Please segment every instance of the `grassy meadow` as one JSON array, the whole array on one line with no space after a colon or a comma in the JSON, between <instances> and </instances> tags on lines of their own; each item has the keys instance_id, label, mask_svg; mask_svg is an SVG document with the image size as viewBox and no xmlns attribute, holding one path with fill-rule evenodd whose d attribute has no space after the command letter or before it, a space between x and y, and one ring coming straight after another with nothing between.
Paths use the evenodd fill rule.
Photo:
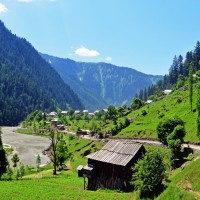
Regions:
<instances>
[{"instance_id":1,"label":"grassy meadow","mask_svg":"<svg viewBox=\"0 0 200 200\"><path fill-rule=\"evenodd\" d=\"M184 139L186 141L190 141L195 142L199 141L199 140L196 134L197 128L196 121L197 115L196 108L196 104L197 94L195 89L196 85L194 85L193 106L193 111L190 110L189 97L189 92L187 89L181 88L159 100L146 105L140 109L134 111L128 115L129 118L133 118L136 120L115 136L118 137L125 137L129 138L132 137L153 138L157 138L156 128L158 124L161 120L171 118L177 116L181 118L185 123L186 135ZM145 109L147 114L145 115L142 114Z\"/></svg>"},{"instance_id":2,"label":"grassy meadow","mask_svg":"<svg viewBox=\"0 0 200 200\"><path fill-rule=\"evenodd\" d=\"M0 199L5 200L10 199L14 200L37 199L48 199L57 200L64 199L68 200L73 199L81 200L100 199L98 200L106 199L110 200L114 199L129 200L134 200L139 199L139 194L137 191L129 192L122 192L103 189L95 191L84 190L83 185L83 178L79 178L76 170L78 165L84 165L88 162L84 155L86 151L90 150L91 153L100 149L105 144L102 142L94 142L87 140L80 139L73 135L65 136L65 138L68 144L69 151L73 152L73 156L72 160L67 162L68 170L59 171L57 176L52 176L52 166L50 165L41 168L39 172L35 172L34 167L28 169L25 176L22 179L16 180L14 175L12 181L4 180L0 181ZM184 169L179 168L171 173L166 182L166 188L162 194L156 198L160 200L171 199L194 199L198 197L198 191L200 191L199 169L200 159L196 159L196 155L192 155L186 163ZM159 149L165 156L166 165L168 165L169 150L150 146L145 146L146 150ZM169 167L167 171L169 175Z\"/></svg>"}]
</instances>

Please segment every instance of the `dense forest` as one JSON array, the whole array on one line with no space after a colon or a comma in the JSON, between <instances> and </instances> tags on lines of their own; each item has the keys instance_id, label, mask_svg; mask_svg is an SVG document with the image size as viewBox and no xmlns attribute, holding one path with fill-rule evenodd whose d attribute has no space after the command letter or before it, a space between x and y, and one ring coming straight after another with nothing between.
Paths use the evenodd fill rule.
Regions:
<instances>
[{"instance_id":1,"label":"dense forest","mask_svg":"<svg viewBox=\"0 0 200 200\"><path fill-rule=\"evenodd\" d=\"M172 64L169 69L169 73L164 75L164 76L163 80L159 80L156 85L152 85L144 89L141 89L137 95L140 99L145 100L145 101L154 94L157 93L159 96L159 94L162 90L169 89L176 89L172 87L179 87L183 86L184 82L188 76L189 75L189 71L190 65L192 69L192 73L196 73L200 68L200 43L198 40L195 47L196 48L192 51L188 51L186 54L185 59L185 61L182 55L177 56L176 54L173 59Z\"/></svg>"},{"instance_id":2,"label":"dense forest","mask_svg":"<svg viewBox=\"0 0 200 200\"><path fill-rule=\"evenodd\" d=\"M45 110L53 110L58 107L65 109L71 107L75 109L82 109L84 108L77 95L71 90L69 86L65 84L58 74L39 54L25 39L18 37L5 28L4 24L0 20L0 92L0 125L16 125L26 117L31 112L38 109Z\"/></svg>"}]
</instances>

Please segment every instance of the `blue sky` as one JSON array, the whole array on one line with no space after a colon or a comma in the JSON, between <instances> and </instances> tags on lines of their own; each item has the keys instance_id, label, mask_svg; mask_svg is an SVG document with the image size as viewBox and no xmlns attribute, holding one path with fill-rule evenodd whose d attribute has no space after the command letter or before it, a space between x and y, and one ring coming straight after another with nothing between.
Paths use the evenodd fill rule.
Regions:
<instances>
[{"instance_id":1,"label":"blue sky","mask_svg":"<svg viewBox=\"0 0 200 200\"><path fill-rule=\"evenodd\" d=\"M193 50L197 40L200 40L200 1L198 0L0 0L0 18L10 30L18 36L26 38L38 51L52 55L65 58L70 58L77 61L98 62L108 62L120 66L131 67L139 71L151 74L163 74L167 73L175 54L177 55L182 54L185 58L186 51Z\"/></svg>"}]
</instances>

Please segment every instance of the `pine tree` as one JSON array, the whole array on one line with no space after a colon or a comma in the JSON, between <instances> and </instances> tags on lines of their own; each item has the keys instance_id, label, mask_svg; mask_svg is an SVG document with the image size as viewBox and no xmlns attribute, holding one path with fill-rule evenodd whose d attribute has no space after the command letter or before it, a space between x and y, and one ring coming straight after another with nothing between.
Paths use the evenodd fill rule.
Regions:
<instances>
[{"instance_id":1,"label":"pine tree","mask_svg":"<svg viewBox=\"0 0 200 200\"><path fill-rule=\"evenodd\" d=\"M183 59L182 55L179 55L178 60L178 69L179 75L183 75Z\"/></svg>"},{"instance_id":2,"label":"pine tree","mask_svg":"<svg viewBox=\"0 0 200 200\"><path fill-rule=\"evenodd\" d=\"M186 78L188 76L189 70L189 66L190 64L193 60L193 54L190 50L190 52L187 52L186 55L185 61L183 67L183 74Z\"/></svg>"},{"instance_id":3,"label":"pine tree","mask_svg":"<svg viewBox=\"0 0 200 200\"><path fill-rule=\"evenodd\" d=\"M17 164L19 161L20 160L17 154L15 153L11 159L13 163L13 167L16 168L17 166Z\"/></svg>"},{"instance_id":4,"label":"pine tree","mask_svg":"<svg viewBox=\"0 0 200 200\"><path fill-rule=\"evenodd\" d=\"M178 78L178 60L175 54L173 61L173 62L169 70L169 80L171 85L175 84Z\"/></svg>"},{"instance_id":5,"label":"pine tree","mask_svg":"<svg viewBox=\"0 0 200 200\"><path fill-rule=\"evenodd\" d=\"M21 179L25 174L25 167L23 163L20 163L19 170Z\"/></svg>"},{"instance_id":6,"label":"pine tree","mask_svg":"<svg viewBox=\"0 0 200 200\"><path fill-rule=\"evenodd\" d=\"M190 108L192 112L192 108L193 94L193 65L191 62L189 69L189 78L188 76L189 84L189 92L190 104Z\"/></svg>"},{"instance_id":7,"label":"pine tree","mask_svg":"<svg viewBox=\"0 0 200 200\"><path fill-rule=\"evenodd\" d=\"M36 167L38 172L40 167L41 161L41 159L38 153L36 160Z\"/></svg>"},{"instance_id":8,"label":"pine tree","mask_svg":"<svg viewBox=\"0 0 200 200\"><path fill-rule=\"evenodd\" d=\"M200 42L198 41L197 41L194 51L194 56L193 54L194 60L194 72L195 72L200 69L200 65L199 60L200 62Z\"/></svg>"},{"instance_id":9,"label":"pine tree","mask_svg":"<svg viewBox=\"0 0 200 200\"><path fill-rule=\"evenodd\" d=\"M3 173L6 173L8 162L7 162L5 150L4 151L3 146L1 138L1 129L0 131L0 178L1 180L1 175L2 177Z\"/></svg>"},{"instance_id":10,"label":"pine tree","mask_svg":"<svg viewBox=\"0 0 200 200\"><path fill-rule=\"evenodd\" d=\"M200 140L200 82L198 86L197 99L197 135Z\"/></svg>"},{"instance_id":11,"label":"pine tree","mask_svg":"<svg viewBox=\"0 0 200 200\"><path fill-rule=\"evenodd\" d=\"M143 100L144 98L144 92L142 88L139 92L139 98Z\"/></svg>"}]
</instances>

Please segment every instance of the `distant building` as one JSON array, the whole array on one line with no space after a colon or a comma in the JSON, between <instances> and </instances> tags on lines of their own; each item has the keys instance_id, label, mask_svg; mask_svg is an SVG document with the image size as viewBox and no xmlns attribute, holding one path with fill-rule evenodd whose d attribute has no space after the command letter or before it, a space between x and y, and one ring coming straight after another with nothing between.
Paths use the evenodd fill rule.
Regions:
<instances>
[{"instance_id":1,"label":"distant building","mask_svg":"<svg viewBox=\"0 0 200 200\"><path fill-rule=\"evenodd\" d=\"M88 113L89 116L92 117L96 114L93 113Z\"/></svg>"},{"instance_id":2,"label":"distant building","mask_svg":"<svg viewBox=\"0 0 200 200\"><path fill-rule=\"evenodd\" d=\"M146 103L149 104L153 102L153 100L147 100Z\"/></svg>"},{"instance_id":3,"label":"distant building","mask_svg":"<svg viewBox=\"0 0 200 200\"><path fill-rule=\"evenodd\" d=\"M84 113L88 113L90 111L86 110L81 111Z\"/></svg>"},{"instance_id":4,"label":"distant building","mask_svg":"<svg viewBox=\"0 0 200 200\"><path fill-rule=\"evenodd\" d=\"M55 127L58 125L59 121L59 119L57 118L55 118L51 120L51 125Z\"/></svg>"},{"instance_id":5,"label":"distant building","mask_svg":"<svg viewBox=\"0 0 200 200\"><path fill-rule=\"evenodd\" d=\"M64 125L60 124L58 126L57 124L57 129L60 130L65 130L65 129Z\"/></svg>"},{"instance_id":6,"label":"distant building","mask_svg":"<svg viewBox=\"0 0 200 200\"><path fill-rule=\"evenodd\" d=\"M84 189L85 187L85 178L89 179L88 180L87 189L91 190L95 190L102 187L111 189L128 190L130 187L130 182L132 178L132 167L142 155L145 151L145 150L142 144L136 143L126 140L110 140L102 149L94 153L87 156L88 160L88 165L84 166L80 166L77 168L79 177L84 177Z\"/></svg>"},{"instance_id":7,"label":"distant building","mask_svg":"<svg viewBox=\"0 0 200 200\"><path fill-rule=\"evenodd\" d=\"M68 111L61 111L62 116L63 115L67 115Z\"/></svg>"},{"instance_id":8,"label":"distant building","mask_svg":"<svg viewBox=\"0 0 200 200\"><path fill-rule=\"evenodd\" d=\"M52 117L58 116L57 115L57 113L53 111L54 112L50 112L48 115Z\"/></svg>"},{"instance_id":9,"label":"distant building","mask_svg":"<svg viewBox=\"0 0 200 200\"><path fill-rule=\"evenodd\" d=\"M75 110L74 114L80 114L82 112L79 110Z\"/></svg>"},{"instance_id":10,"label":"distant building","mask_svg":"<svg viewBox=\"0 0 200 200\"><path fill-rule=\"evenodd\" d=\"M171 90L165 90L164 89L163 94L167 95L171 93L173 91Z\"/></svg>"}]
</instances>

